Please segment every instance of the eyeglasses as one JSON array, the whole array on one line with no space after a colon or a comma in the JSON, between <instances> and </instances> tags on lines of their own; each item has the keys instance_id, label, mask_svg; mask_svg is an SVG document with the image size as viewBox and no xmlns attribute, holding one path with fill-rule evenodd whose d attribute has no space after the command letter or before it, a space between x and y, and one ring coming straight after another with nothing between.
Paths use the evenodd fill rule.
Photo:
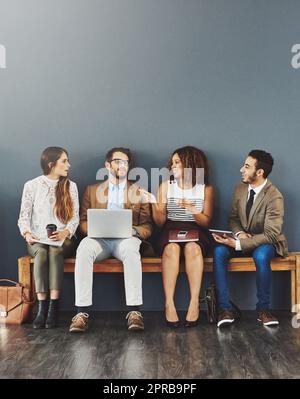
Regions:
<instances>
[{"instance_id":1,"label":"eyeglasses","mask_svg":"<svg viewBox=\"0 0 300 399\"><path fill-rule=\"evenodd\" d=\"M129 165L129 161L128 160L118 159L112 159L112 160L108 162L112 163L110 162L115 162L116 164L121 165L127 166Z\"/></svg>"}]
</instances>

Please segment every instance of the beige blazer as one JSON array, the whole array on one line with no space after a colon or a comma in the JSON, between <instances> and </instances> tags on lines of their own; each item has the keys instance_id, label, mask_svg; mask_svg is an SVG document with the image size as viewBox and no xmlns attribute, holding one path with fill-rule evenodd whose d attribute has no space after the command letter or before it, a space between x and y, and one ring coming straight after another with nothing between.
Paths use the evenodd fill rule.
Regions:
<instances>
[{"instance_id":1,"label":"beige blazer","mask_svg":"<svg viewBox=\"0 0 300 399\"><path fill-rule=\"evenodd\" d=\"M151 236L153 226L152 223L151 212L149 203L141 203L141 194L138 186L130 181L127 181L124 194L124 209L132 209L133 219L133 226L138 232L142 240L145 240ZM108 188L109 184L107 179L105 182L87 186L82 201L80 215L80 229L83 234L87 236L87 210L91 208L94 209L106 209L108 200Z\"/></svg>"},{"instance_id":2,"label":"beige blazer","mask_svg":"<svg viewBox=\"0 0 300 399\"><path fill-rule=\"evenodd\" d=\"M246 207L248 192L248 184L241 183L236 186L233 197L232 208L229 221L231 230L235 233L239 231L244 231L253 235L251 238L243 239L240 240L242 250L245 254L251 252L257 247L264 244L273 244L278 254L283 257L288 256L288 248L287 241L282 231L283 227L284 205L283 197L279 190L268 180L265 186L257 196L252 206L249 216L249 220L246 219Z\"/></svg>"}]
</instances>

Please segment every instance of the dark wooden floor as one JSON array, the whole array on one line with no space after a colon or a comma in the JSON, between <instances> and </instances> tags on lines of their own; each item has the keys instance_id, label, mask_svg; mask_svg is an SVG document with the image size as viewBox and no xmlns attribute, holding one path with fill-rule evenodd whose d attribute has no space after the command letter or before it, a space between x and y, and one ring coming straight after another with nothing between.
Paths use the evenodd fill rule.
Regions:
<instances>
[{"instance_id":1,"label":"dark wooden floor","mask_svg":"<svg viewBox=\"0 0 300 399\"><path fill-rule=\"evenodd\" d=\"M157 312L148 312L144 314L146 328L145 332L139 333L128 332L125 327L124 313L112 312L98 312L90 325L90 329L85 334L69 334L68 329L71 313L62 313L59 328L51 330L33 330L30 325L0 327L0 378L38 378L42 379L57 378L61 379L84 378L146 378L150 379L163 378L195 378L199 379L224 378L258 378L262 379L275 378L300 378L300 329L293 328L291 322L292 315L288 312L277 312L281 322L280 326L271 328L263 327L256 322L256 312L243 312L243 319L227 329L220 330L208 324L203 313L199 327L188 329L181 328L175 331L164 325L163 313Z\"/></svg>"}]
</instances>

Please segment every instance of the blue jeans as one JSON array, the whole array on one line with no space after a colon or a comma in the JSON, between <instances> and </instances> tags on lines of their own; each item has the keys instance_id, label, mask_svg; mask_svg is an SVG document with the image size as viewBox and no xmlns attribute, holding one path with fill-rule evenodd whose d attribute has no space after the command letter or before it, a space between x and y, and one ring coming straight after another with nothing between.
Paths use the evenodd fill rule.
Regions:
<instances>
[{"instance_id":1,"label":"blue jeans","mask_svg":"<svg viewBox=\"0 0 300 399\"><path fill-rule=\"evenodd\" d=\"M258 247L251 253L256 267L256 282L258 303L255 305L257 310L269 309L270 305L271 281L271 268L270 263L272 258L276 257L276 251L274 246L270 244L265 244ZM217 245L214 250L214 258L213 262L215 279L218 298L218 304L220 309L230 309L232 308L229 301L228 278L227 268L228 266L228 262L230 258L240 256L241 252L225 245Z\"/></svg>"}]
</instances>

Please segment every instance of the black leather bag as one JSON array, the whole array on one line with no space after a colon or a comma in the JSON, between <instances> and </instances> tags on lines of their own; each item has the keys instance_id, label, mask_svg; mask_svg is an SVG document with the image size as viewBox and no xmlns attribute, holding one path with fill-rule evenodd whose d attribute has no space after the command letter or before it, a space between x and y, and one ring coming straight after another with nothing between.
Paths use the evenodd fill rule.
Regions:
<instances>
[{"instance_id":1,"label":"black leather bag","mask_svg":"<svg viewBox=\"0 0 300 399\"><path fill-rule=\"evenodd\" d=\"M205 292L205 296L202 300L202 302L205 302L207 310L207 319L209 323L214 324L212 323L217 323L218 319L218 315L217 296L215 284L211 284L210 286L206 288Z\"/></svg>"},{"instance_id":2,"label":"black leather bag","mask_svg":"<svg viewBox=\"0 0 300 399\"><path fill-rule=\"evenodd\" d=\"M200 302L205 302L207 309L207 319L210 324L216 324L218 321L218 313L217 296L216 285L213 283L205 289L205 297L200 300ZM241 316L241 312L237 305L230 300L231 305L234 310L236 317L238 320Z\"/></svg>"}]
</instances>

